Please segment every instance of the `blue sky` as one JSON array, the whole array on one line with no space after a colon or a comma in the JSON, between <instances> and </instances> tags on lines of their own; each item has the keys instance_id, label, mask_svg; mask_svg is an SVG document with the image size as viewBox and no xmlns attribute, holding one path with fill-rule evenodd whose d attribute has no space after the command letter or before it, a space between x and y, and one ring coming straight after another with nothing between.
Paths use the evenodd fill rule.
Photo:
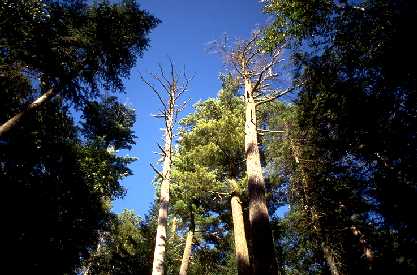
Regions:
<instances>
[{"instance_id":1,"label":"blue sky","mask_svg":"<svg viewBox=\"0 0 417 275\"><path fill-rule=\"evenodd\" d=\"M158 151L156 143L163 144L162 137L162 121L150 116L151 112L155 114L160 106L155 95L139 80L139 72L146 76L147 72L158 72L157 63L161 63L165 68L168 64L168 56L172 59L177 68L182 70L185 65L187 73L195 76L190 85L190 90L187 96L191 98L190 105L201 99L216 96L220 87L219 74L223 69L221 60L219 56L207 53L207 44L211 41L221 38L226 32L231 38L247 38L255 27L266 24L267 16L262 13L262 4L255 0L212 0L208 1L196 0L144 0L139 2L142 7L163 21L150 35L150 47L133 70L130 79L125 82L126 88L126 95L122 96L122 102L129 104L136 109L137 120L135 126L135 133L138 137L136 146L127 154L140 158L130 166L134 174L123 181L123 185L127 188L127 194L124 199L115 201L113 208L115 212L121 212L124 208L133 209L140 216L146 214L155 196L152 181L155 174L148 163L156 163L158 156L152 152ZM183 113L184 115L191 111L193 107L189 106Z\"/></svg>"}]
</instances>

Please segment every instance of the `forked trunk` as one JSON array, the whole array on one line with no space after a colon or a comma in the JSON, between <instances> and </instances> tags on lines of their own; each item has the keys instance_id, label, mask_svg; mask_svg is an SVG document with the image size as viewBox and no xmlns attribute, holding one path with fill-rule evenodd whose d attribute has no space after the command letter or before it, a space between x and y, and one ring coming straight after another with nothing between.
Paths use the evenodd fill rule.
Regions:
<instances>
[{"instance_id":1,"label":"forked trunk","mask_svg":"<svg viewBox=\"0 0 417 275\"><path fill-rule=\"evenodd\" d=\"M172 108L167 117L165 135L164 156L163 169L162 176L163 178L160 191L160 204L158 216L158 224L157 228L155 248L154 253L152 275L164 275L164 262L166 246L166 242L167 232L166 233L168 215L169 197L169 190L171 178L171 155L173 123L173 103Z\"/></svg>"},{"instance_id":2,"label":"forked trunk","mask_svg":"<svg viewBox=\"0 0 417 275\"><path fill-rule=\"evenodd\" d=\"M12 129L20 122L22 118L30 112L37 109L55 95L55 92L53 88L50 88L48 91L43 94L38 98L27 106L24 110L15 115L0 126L0 137L7 133L8 132Z\"/></svg>"},{"instance_id":3,"label":"forked trunk","mask_svg":"<svg viewBox=\"0 0 417 275\"><path fill-rule=\"evenodd\" d=\"M247 275L251 274L250 269L250 262L249 258L247 242L245 234L244 222L243 217L243 213L240 199L237 195L233 195L231 199L231 203L232 213L234 232L235 252L236 261L239 275Z\"/></svg>"},{"instance_id":4,"label":"forked trunk","mask_svg":"<svg viewBox=\"0 0 417 275\"><path fill-rule=\"evenodd\" d=\"M273 239L270 224L268 211L265 196L265 185L261 166L257 135L256 110L256 104L253 97L252 84L247 78L245 81L245 99L246 107L245 130L245 149L247 170L249 198L249 221L251 228L253 262L253 266L255 275L277 275L277 265L275 256Z\"/></svg>"}]
</instances>

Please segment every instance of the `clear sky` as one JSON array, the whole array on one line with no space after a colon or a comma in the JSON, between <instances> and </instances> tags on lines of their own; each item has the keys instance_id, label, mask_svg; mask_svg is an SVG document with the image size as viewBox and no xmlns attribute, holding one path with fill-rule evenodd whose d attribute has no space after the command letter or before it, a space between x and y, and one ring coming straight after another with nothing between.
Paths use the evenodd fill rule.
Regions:
<instances>
[{"instance_id":1,"label":"clear sky","mask_svg":"<svg viewBox=\"0 0 417 275\"><path fill-rule=\"evenodd\" d=\"M248 38L251 32L258 26L266 23L267 17L262 12L262 4L255 0L145 0L137 2L143 7L163 22L153 30L150 36L150 46L133 70L130 79L125 82L126 88L126 95L122 97L122 101L131 105L136 109L137 120L135 126L135 133L138 137L136 146L127 154L140 158L130 166L134 174L123 181L123 185L127 188L127 194L124 199L115 201L113 208L115 212L121 212L124 208L133 209L140 216L146 214L155 195L152 183L154 172L148 163L156 163L158 157L154 152L158 151L156 143L163 144L162 137L162 121L150 116L151 112L155 114L160 106L155 95L139 80L139 72L146 76L146 72L158 72L157 64L161 63L165 68L168 64L168 56L172 59L177 68L182 70L185 65L187 73L195 76L190 85L190 90L187 96L191 98L190 105L198 101L210 97L215 97L220 87L219 74L222 70L222 63L219 56L207 53L207 44L211 41L221 38L226 32L231 38ZM184 115L193 110L190 106L183 113Z\"/></svg>"}]
</instances>

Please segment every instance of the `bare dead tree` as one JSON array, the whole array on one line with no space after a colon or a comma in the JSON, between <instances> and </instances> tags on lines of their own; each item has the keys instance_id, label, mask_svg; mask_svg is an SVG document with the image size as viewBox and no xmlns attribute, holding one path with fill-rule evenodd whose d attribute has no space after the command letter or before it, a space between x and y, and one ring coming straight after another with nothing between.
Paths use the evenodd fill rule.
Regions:
<instances>
[{"instance_id":1,"label":"bare dead tree","mask_svg":"<svg viewBox=\"0 0 417 275\"><path fill-rule=\"evenodd\" d=\"M188 77L185 72L180 77L176 70L172 61L170 59L170 67L168 75L159 63L159 70L158 74L154 73L149 73L154 81L148 81L141 75L142 81L152 90L159 100L162 107L157 114L152 116L164 119L165 126L164 139L164 146L163 148L158 144L163 160L162 172L160 172L151 164L152 167L162 181L160 188L158 222L152 272L153 275L164 275L164 263L167 233L168 208L169 204L169 191L171 179L172 147L174 125L178 115L185 107L186 101L179 105L177 103L182 95L187 91L191 78Z\"/></svg>"},{"instance_id":2,"label":"bare dead tree","mask_svg":"<svg viewBox=\"0 0 417 275\"><path fill-rule=\"evenodd\" d=\"M282 57L283 46L277 47L271 52L264 52L257 43L261 37L261 32L254 32L249 40L239 41L229 49L226 41L215 44L215 48L223 55L226 63L240 82L244 90L244 99L246 108L245 121L245 153L248 179L249 203L249 222L251 229L253 264L254 274L261 275L278 274L278 268L274 249L272 233L269 220L269 216L265 196L265 184L262 172L258 142L258 135L269 131L262 129L262 133L258 133L257 124L256 108L260 105L277 99L289 93L291 89L273 89L274 81L278 79L278 74L274 72L275 66L283 60Z\"/></svg>"}]
</instances>

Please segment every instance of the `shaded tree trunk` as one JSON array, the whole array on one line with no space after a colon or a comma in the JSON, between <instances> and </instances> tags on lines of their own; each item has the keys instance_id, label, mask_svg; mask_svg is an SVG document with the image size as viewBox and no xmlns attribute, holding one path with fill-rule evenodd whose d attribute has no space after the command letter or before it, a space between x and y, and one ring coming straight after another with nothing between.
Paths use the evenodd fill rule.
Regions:
<instances>
[{"instance_id":1,"label":"shaded tree trunk","mask_svg":"<svg viewBox=\"0 0 417 275\"><path fill-rule=\"evenodd\" d=\"M260 159L260 155L258 146L256 114L256 104L253 95L253 88L250 79L245 79L245 101L246 105L245 128L245 151L248 181L249 201L249 221L251 229L252 244L253 266L255 275L262 275L277 274L277 265L276 261L273 241L265 195L265 186Z\"/></svg>"},{"instance_id":2,"label":"shaded tree trunk","mask_svg":"<svg viewBox=\"0 0 417 275\"><path fill-rule=\"evenodd\" d=\"M50 89L39 97L34 101L27 106L24 110L15 115L0 126L0 137L6 134L7 133L17 125L22 119L25 116L30 112L37 109L38 108L44 104L54 96L56 95L55 91L52 87Z\"/></svg>"},{"instance_id":3,"label":"shaded tree trunk","mask_svg":"<svg viewBox=\"0 0 417 275\"><path fill-rule=\"evenodd\" d=\"M166 246L167 231L166 233L168 215L169 197L169 190L171 178L171 163L172 141L173 136L172 133L173 129L174 109L174 103L171 101L166 119L165 139L164 152L164 158L162 176L162 182L160 192L160 196L159 200L160 204L158 215L158 224L157 228L155 248L154 253L152 275L164 275L164 262Z\"/></svg>"},{"instance_id":4,"label":"shaded tree trunk","mask_svg":"<svg viewBox=\"0 0 417 275\"><path fill-rule=\"evenodd\" d=\"M245 232L243 214L240 198L236 195L232 195L231 202L232 214L234 231L235 253L236 261L239 275L247 275L251 274L250 266L250 262L247 243Z\"/></svg>"}]
</instances>

